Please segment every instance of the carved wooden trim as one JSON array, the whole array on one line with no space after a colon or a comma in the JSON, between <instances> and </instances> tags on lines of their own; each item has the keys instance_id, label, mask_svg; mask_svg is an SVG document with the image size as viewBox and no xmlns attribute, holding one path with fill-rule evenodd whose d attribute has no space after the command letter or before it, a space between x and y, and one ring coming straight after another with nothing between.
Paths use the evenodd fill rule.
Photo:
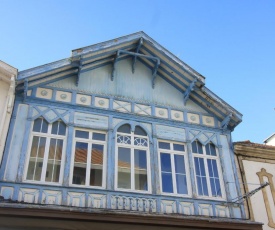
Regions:
<instances>
[{"instance_id":1,"label":"carved wooden trim","mask_svg":"<svg viewBox=\"0 0 275 230\"><path fill-rule=\"evenodd\" d=\"M269 173L266 172L266 169L262 168L261 170L262 171L257 173L258 176L261 184L264 184L264 179L262 178L266 177L268 178L268 182L270 185L271 192L273 201L273 205L275 202L275 193L274 184L272 179L273 175ZM275 228L275 223L273 219L270 205L267 194L266 189L268 188L266 187L262 189L262 192L266 209L268 218L268 226L274 228Z\"/></svg>"}]
</instances>

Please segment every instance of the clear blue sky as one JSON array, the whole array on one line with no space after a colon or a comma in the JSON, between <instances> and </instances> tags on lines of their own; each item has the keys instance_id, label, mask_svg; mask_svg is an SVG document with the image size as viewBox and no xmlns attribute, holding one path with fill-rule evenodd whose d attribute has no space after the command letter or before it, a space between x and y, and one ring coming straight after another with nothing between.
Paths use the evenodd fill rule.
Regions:
<instances>
[{"instance_id":1,"label":"clear blue sky","mask_svg":"<svg viewBox=\"0 0 275 230\"><path fill-rule=\"evenodd\" d=\"M125 35L142 30L193 68L206 77L206 86L243 114L243 121L233 132L233 141L249 140L260 143L275 131L275 99L275 0L269 0L262 1L256 0L168 0L141 0L137 1L115 0L108 1L100 0L96 1L88 0L0 0L0 60L5 62L19 69L19 71L69 57L71 50Z\"/></svg>"}]
</instances>

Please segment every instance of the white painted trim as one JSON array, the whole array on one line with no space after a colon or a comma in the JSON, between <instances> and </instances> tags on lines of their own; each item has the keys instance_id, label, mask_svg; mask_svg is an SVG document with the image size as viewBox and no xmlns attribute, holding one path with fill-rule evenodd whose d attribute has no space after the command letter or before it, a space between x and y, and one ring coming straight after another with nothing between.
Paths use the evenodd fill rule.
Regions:
<instances>
[{"instance_id":1,"label":"white painted trim","mask_svg":"<svg viewBox=\"0 0 275 230\"><path fill-rule=\"evenodd\" d=\"M170 196L191 197L192 191L190 177L190 172L188 164L188 160L187 147L185 143L179 142L170 141L159 139L157 143L162 142L169 143L170 145L170 149L160 149L158 146L158 156L159 160L158 164L159 168L160 188L161 194L169 196ZM173 189L173 193L167 193L162 191L162 178L161 163L161 159L160 154L162 153L166 153L170 154L171 158L172 176ZM186 172L184 173L186 174L187 186L188 193L186 194L181 194L177 193L176 178L175 168L174 159L174 155L180 155L184 156L185 168ZM179 151L177 151L173 149L173 144L177 144L184 145L185 152Z\"/></svg>"}]
</instances>

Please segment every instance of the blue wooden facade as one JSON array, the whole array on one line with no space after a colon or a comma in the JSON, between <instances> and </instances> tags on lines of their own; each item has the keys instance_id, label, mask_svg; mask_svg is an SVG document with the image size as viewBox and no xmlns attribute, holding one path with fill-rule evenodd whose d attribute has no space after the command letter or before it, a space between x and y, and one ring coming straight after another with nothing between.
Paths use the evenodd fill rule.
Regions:
<instances>
[{"instance_id":1,"label":"blue wooden facade","mask_svg":"<svg viewBox=\"0 0 275 230\"><path fill-rule=\"evenodd\" d=\"M240 192L231 141L231 132L241 121L242 115L205 87L205 78L157 43L142 31L134 34L72 51L72 57L31 69L19 72L14 109L0 171L0 193L6 200L45 205L75 207L91 209L126 210L144 213L167 214L174 214L244 219L246 218L243 205L231 203L232 199L240 196ZM60 140L62 151L56 147L55 153L60 150L60 159L54 158L54 163L50 164L52 141L47 148L47 140ZM64 136L53 139L53 130L58 121L65 125ZM45 123L50 130L40 135L35 130L36 123ZM133 144L128 149L126 138L134 140L143 140L144 146ZM94 146L102 146L101 160L94 159L96 151ZM185 164L184 172L180 172L178 163L184 156ZM94 134L104 136L101 143L90 138ZM85 143L93 153L80 154ZM136 132L137 127L145 132L146 139ZM176 146L182 146L184 154L177 154ZM161 150L161 144L172 146L170 150ZM52 177L48 180L49 166L58 168L51 171ZM100 185L93 181L99 180L92 172L100 173ZM130 132L119 131L123 125L130 128ZM87 141L81 141L85 137L77 136L78 131L81 135L90 135ZM198 143L198 153L194 149L194 142ZM142 159L142 152L146 153L146 158ZM133 158L125 161L125 155ZM213 172L209 169L212 161L213 166ZM182 185L179 179L186 180ZM34 147L36 137L38 145ZM45 139L45 146L40 144ZM137 181L144 184L137 186ZM168 164L170 169L164 171ZM215 154L207 154L213 150ZM82 171L77 175L76 170Z\"/></svg>"}]
</instances>

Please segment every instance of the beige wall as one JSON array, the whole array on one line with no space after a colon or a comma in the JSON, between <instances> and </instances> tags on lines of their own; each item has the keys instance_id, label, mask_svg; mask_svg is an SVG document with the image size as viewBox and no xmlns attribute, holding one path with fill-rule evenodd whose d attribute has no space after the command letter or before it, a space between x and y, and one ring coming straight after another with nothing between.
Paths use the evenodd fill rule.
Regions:
<instances>
[{"instance_id":1,"label":"beige wall","mask_svg":"<svg viewBox=\"0 0 275 230\"><path fill-rule=\"evenodd\" d=\"M2 158L8 130L11 117L12 110L13 108L14 100L15 80L17 76L17 69L14 68L1 61L0 62L0 163L2 159Z\"/></svg>"}]
</instances>

